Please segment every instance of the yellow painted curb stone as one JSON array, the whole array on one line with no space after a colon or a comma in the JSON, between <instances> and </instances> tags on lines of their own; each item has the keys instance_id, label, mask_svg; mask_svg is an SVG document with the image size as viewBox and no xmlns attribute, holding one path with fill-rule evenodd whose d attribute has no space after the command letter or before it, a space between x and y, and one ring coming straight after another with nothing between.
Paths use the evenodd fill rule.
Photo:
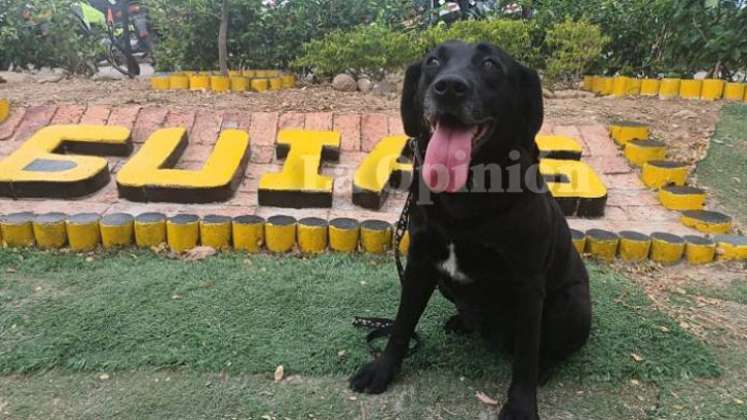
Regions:
<instances>
[{"instance_id":1,"label":"yellow painted curb stone","mask_svg":"<svg viewBox=\"0 0 747 420\"><path fill-rule=\"evenodd\" d=\"M706 195L705 191L699 188L687 186L663 186L658 193L658 197L662 205L669 210L698 210L705 208Z\"/></svg>"},{"instance_id":2,"label":"yellow painted curb stone","mask_svg":"<svg viewBox=\"0 0 747 420\"><path fill-rule=\"evenodd\" d=\"M291 251L296 243L297 223L296 219L290 216L277 215L268 218L265 224L265 234L264 234L266 246L269 251L275 253L283 253Z\"/></svg>"},{"instance_id":3,"label":"yellow painted curb stone","mask_svg":"<svg viewBox=\"0 0 747 420\"><path fill-rule=\"evenodd\" d=\"M631 121L621 121L611 124L609 128L610 135L617 144L623 145L632 140L648 140L650 135L649 129L647 125Z\"/></svg>"},{"instance_id":4,"label":"yellow painted curb stone","mask_svg":"<svg viewBox=\"0 0 747 420\"><path fill-rule=\"evenodd\" d=\"M659 92L660 86L660 81L657 79L641 79L640 96L657 96Z\"/></svg>"},{"instance_id":5,"label":"yellow painted curb stone","mask_svg":"<svg viewBox=\"0 0 747 420\"><path fill-rule=\"evenodd\" d=\"M66 231L70 248L75 251L91 251L97 248L101 241L100 227L99 226L100 216L95 213L81 213L69 217L66 221Z\"/></svg>"},{"instance_id":6,"label":"yellow painted curb stone","mask_svg":"<svg viewBox=\"0 0 747 420\"><path fill-rule=\"evenodd\" d=\"M297 238L299 251L304 254L317 254L326 251L328 240L328 222L323 219L315 217L308 217L299 220L297 227Z\"/></svg>"},{"instance_id":7,"label":"yellow painted curb stone","mask_svg":"<svg viewBox=\"0 0 747 420\"><path fill-rule=\"evenodd\" d=\"M591 229L586 232L586 252L589 253L596 258L607 261L613 261L616 255L619 243L619 237L616 233L599 229Z\"/></svg>"},{"instance_id":8,"label":"yellow painted curb stone","mask_svg":"<svg viewBox=\"0 0 747 420\"><path fill-rule=\"evenodd\" d=\"M650 188L657 189L669 184L684 186L688 178L689 168L687 164L672 161L658 160L653 160L643 163L641 173L641 179L646 186Z\"/></svg>"},{"instance_id":9,"label":"yellow painted curb stone","mask_svg":"<svg viewBox=\"0 0 747 420\"><path fill-rule=\"evenodd\" d=\"M155 75L150 78L151 86L154 90L164 91L170 89L170 83L169 76L163 75Z\"/></svg>"},{"instance_id":10,"label":"yellow painted curb stone","mask_svg":"<svg viewBox=\"0 0 747 420\"><path fill-rule=\"evenodd\" d=\"M724 214L718 212L702 210L688 210L681 213L680 222L686 226L691 227L703 233L714 234L725 234L730 232L732 227L732 218Z\"/></svg>"},{"instance_id":11,"label":"yellow painted curb stone","mask_svg":"<svg viewBox=\"0 0 747 420\"><path fill-rule=\"evenodd\" d=\"M724 90L725 84L725 80L713 79L705 79L703 81L701 99L708 101L714 101L722 98Z\"/></svg>"},{"instance_id":12,"label":"yellow painted curb stone","mask_svg":"<svg viewBox=\"0 0 747 420\"><path fill-rule=\"evenodd\" d=\"M6 245L10 247L32 247L35 243L34 234L32 224L34 214L30 212L21 212L8 215L0 219L0 231L2 234L2 238Z\"/></svg>"},{"instance_id":13,"label":"yellow painted curb stone","mask_svg":"<svg viewBox=\"0 0 747 420\"><path fill-rule=\"evenodd\" d=\"M742 101L745 96L745 86L747 86L743 83L726 83L724 90L723 99L731 101ZM2 119L0 117L0 122Z\"/></svg>"},{"instance_id":14,"label":"yellow painted curb stone","mask_svg":"<svg viewBox=\"0 0 747 420\"><path fill-rule=\"evenodd\" d=\"M41 249L58 249L64 247L67 242L67 237L65 225L66 214L56 212L39 215L34 218L32 225L37 247Z\"/></svg>"},{"instance_id":15,"label":"yellow painted curb stone","mask_svg":"<svg viewBox=\"0 0 747 420\"><path fill-rule=\"evenodd\" d=\"M640 79L634 78L630 78L627 83L626 95L629 96L638 96L640 93L642 84L642 80Z\"/></svg>"},{"instance_id":16,"label":"yellow painted curb stone","mask_svg":"<svg viewBox=\"0 0 747 420\"><path fill-rule=\"evenodd\" d=\"M733 235L717 235L714 239L717 245L718 259L726 261L743 261L747 260L747 238L743 236Z\"/></svg>"},{"instance_id":17,"label":"yellow painted curb stone","mask_svg":"<svg viewBox=\"0 0 747 420\"><path fill-rule=\"evenodd\" d=\"M573 229L571 229L571 234L572 242L577 251L579 255L583 255L585 251L586 245L586 236L584 232Z\"/></svg>"},{"instance_id":18,"label":"yellow painted curb stone","mask_svg":"<svg viewBox=\"0 0 747 420\"><path fill-rule=\"evenodd\" d=\"M677 97L679 93L680 83L680 79L667 78L660 80L659 91L659 95L660 99L668 99L672 98Z\"/></svg>"},{"instance_id":19,"label":"yellow painted curb stone","mask_svg":"<svg viewBox=\"0 0 747 420\"><path fill-rule=\"evenodd\" d=\"M711 263L714 260L716 252L716 244L710 239L701 236L689 235L684 236L686 243L685 255L688 262L693 265L699 265Z\"/></svg>"},{"instance_id":20,"label":"yellow painted curb stone","mask_svg":"<svg viewBox=\"0 0 747 420\"><path fill-rule=\"evenodd\" d=\"M667 265L675 264L682 259L685 251L685 240L679 236L667 233L657 232L651 235L652 242L651 245L651 260L655 262Z\"/></svg>"},{"instance_id":21,"label":"yellow painted curb stone","mask_svg":"<svg viewBox=\"0 0 747 420\"><path fill-rule=\"evenodd\" d=\"M229 216L211 215L207 215L200 220L199 225L201 245L213 248L217 250L229 249L231 245L232 227L232 220Z\"/></svg>"},{"instance_id":22,"label":"yellow painted curb stone","mask_svg":"<svg viewBox=\"0 0 747 420\"><path fill-rule=\"evenodd\" d=\"M218 93L227 92L230 90L230 79L225 76L210 76L210 89L214 92L220 92Z\"/></svg>"},{"instance_id":23,"label":"yellow painted curb stone","mask_svg":"<svg viewBox=\"0 0 747 420\"><path fill-rule=\"evenodd\" d=\"M248 90L250 81L244 77L230 77L230 87L231 91L236 92L243 92Z\"/></svg>"},{"instance_id":24,"label":"yellow painted curb stone","mask_svg":"<svg viewBox=\"0 0 747 420\"><path fill-rule=\"evenodd\" d=\"M8 100L6 99L0 99L0 123L4 122L7 118L10 112L10 104Z\"/></svg>"},{"instance_id":25,"label":"yellow painted curb stone","mask_svg":"<svg viewBox=\"0 0 747 420\"><path fill-rule=\"evenodd\" d=\"M259 252L263 244L264 240L265 220L261 217L253 215L238 216L233 219L232 228L234 247L237 250L245 251L251 253Z\"/></svg>"},{"instance_id":26,"label":"yellow painted curb stone","mask_svg":"<svg viewBox=\"0 0 747 420\"><path fill-rule=\"evenodd\" d=\"M141 248L147 248L156 247L167 242L166 220L167 218L164 214L160 213L149 212L138 215L134 221L134 233L136 245Z\"/></svg>"},{"instance_id":27,"label":"yellow painted curb stone","mask_svg":"<svg viewBox=\"0 0 747 420\"><path fill-rule=\"evenodd\" d=\"M187 76L182 74L182 75L173 74L169 76L169 85L170 89L175 90L188 90L190 87L190 78Z\"/></svg>"},{"instance_id":28,"label":"yellow painted curb stone","mask_svg":"<svg viewBox=\"0 0 747 420\"><path fill-rule=\"evenodd\" d=\"M270 86L269 81L268 79L264 79L258 78L256 79L252 79L251 82L251 89L256 92L264 92L268 90Z\"/></svg>"},{"instance_id":29,"label":"yellow painted curb stone","mask_svg":"<svg viewBox=\"0 0 747 420\"><path fill-rule=\"evenodd\" d=\"M613 85L611 95L617 97L621 97L626 96L627 92L627 85L630 78L623 76L617 76L613 78Z\"/></svg>"},{"instance_id":30,"label":"yellow painted curb stone","mask_svg":"<svg viewBox=\"0 0 747 420\"><path fill-rule=\"evenodd\" d=\"M134 237L134 216L124 213L114 213L103 217L100 222L102 246L107 249L119 247L126 247L132 245Z\"/></svg>"},{"instance_id":31,"label":"yellow painted curb stone","mask_svg":"<svg viewBox=\"0 0 747 420\"><path fill-rule=\"evenodd\" d=\"M392 229L389 223L379 220L367 220L361 223L361 244L364 251L371 254L383 254L389 249L392 242Z\"/></svg>"},{"instance_id":32,"label":"yellow painted curb stone","mask_svg":"<svg viewBox=\"0 0 747 420\"><path fill-rule=\"evenodd\" d=\"M358 247L360 232L360 225L356 220L348 218L337 218L329 221L329 246L333 251L350 253L356 251Z\"/></svg>"},{"instance_id":33,"label":"yellow painted curb stone","mask_svg":"<svg viewBox=\"0 0 747 420\"><path fill-rule=\"evenodd\" d=\"M645 260L648 258L651 245L651 238L647 235L638 232L630 231L619 232L620 239L619 248L619 254L622 259L627 262L637 262Z\"/></svg>"},{"instance_id":34,"label":"yellow painted curb stone","mask_svg":"<svg viewBox=\"0 0 747 420\"><path fill-rule=\"evenodd\" d=\"M195 215L183 214L170 217L167 221L167 240L170 248L173 252L180 253L195 248L199 241L199 218Z\"/></svg>"},{"instance_id":35,"label":"yellow painted curb stone","mask_svg":"<svg viewBox=\"0 0 747 420\"><path fill-rule=\"evenodd\" d=\"M210 88L210 76L203 74L198 74L190 77L190 90L194 91L201 90L206 90Z\"/></svg>"},{"instance_id":36,"label":"yellow painted curb stone","mask_svg":"<svg viewBox=\"0 0 747 420\"><path fill-rule=\"evenodd\" d=\"M702 80L686 79L680 81L680 87L679 96L684 99L700 99L701 92L703 83Z\"/></svg>"},{"instance_id":37,"label":"yellow painted curb stone","mask_svg":"<svg viewBox=\"0 0 747 420\"><path fill-rule=\"evenodd\" d=\"M633 165L640 166L649 161L664 160L666 157L666 146L662 141L648 139L650 140L637 140L626 142L624 150L624 155Z\"/></svg>"}]
</instances>

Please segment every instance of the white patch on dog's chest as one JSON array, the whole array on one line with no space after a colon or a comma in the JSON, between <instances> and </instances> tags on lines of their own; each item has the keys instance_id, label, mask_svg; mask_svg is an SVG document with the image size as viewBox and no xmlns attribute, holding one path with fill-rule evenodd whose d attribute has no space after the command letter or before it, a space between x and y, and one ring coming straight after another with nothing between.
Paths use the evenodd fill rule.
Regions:
<instances>
[{"instance_id":1,"label":"white patch on dog's chest","mask_svg":"<svg viewBox=\"0 0 747 420\"><path fill-rule=\"evenodd\" d=\"M448 275L451 279L457 282L466 284L472 281L468 276L459 270L456 255L454 249L454 243L448 245L449 254L447 259L437 264L437 269Z\"/></svg>"}]
</instances>

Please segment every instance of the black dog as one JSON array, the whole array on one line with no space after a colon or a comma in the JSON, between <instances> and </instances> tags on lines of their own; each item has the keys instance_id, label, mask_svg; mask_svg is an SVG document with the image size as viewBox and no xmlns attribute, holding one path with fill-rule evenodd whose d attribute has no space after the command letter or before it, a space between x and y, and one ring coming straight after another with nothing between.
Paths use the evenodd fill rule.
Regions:
<instances>
[{"instance_id":1,"label":"black dog","mask_svg":"<svg viewBox=\"0 0 747 420\"><path fill-rule=\"evenodd\" d=\"M543 121L541 84L536 72L518 63L500 49L486 44L471 45L450 41L434 49L423 61L408 68L400 107L406 133L415 138L416 177L410 188L416 202L410 209L409 231L411 239L400 304L389 341L381 357L360 369L350 380L352 389L362 392L383 393L398 371L419 318L436 286L456 306L458 314L446 323L450 330L479 331L497 345L506 346L513 356L511 385L499 419L537 419L536 390L556 365L585 344L589 334L591 319L588 273L572 242L567 222L539 173L537 148L534 139Z\"/></svg>"}]
</instances>

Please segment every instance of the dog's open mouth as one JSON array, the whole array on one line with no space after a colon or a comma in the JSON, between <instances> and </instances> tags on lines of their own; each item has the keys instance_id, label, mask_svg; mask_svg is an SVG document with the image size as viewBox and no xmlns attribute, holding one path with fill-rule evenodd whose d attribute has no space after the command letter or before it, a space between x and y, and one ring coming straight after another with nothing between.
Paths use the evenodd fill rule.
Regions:
<instances>
[{"instance_id":1,"label":"dog's open mouth","mask_svg":"<svg viewBox=\"0 0 747 420\"><path fill-rule=\"evenodd\" d=\"M470 163L473 151L479 147L482 140L490 132L490 123L474 124L466 124L451 115L444 115L432 121L432 134L425 153L422 171L422 177L429 189L435 192L456 192L462 189L466 183L469 175Z\"/></svg>"}]
</instances>

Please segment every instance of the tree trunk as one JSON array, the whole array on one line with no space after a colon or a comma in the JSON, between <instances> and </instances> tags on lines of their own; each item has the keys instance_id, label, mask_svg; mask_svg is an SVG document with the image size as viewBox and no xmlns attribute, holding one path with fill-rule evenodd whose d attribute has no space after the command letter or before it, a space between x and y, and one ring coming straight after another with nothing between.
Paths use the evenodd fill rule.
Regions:
<instances>
[{"instance_id":1,"label":"tree trunk","mask_svg":"<svg viewBox=\"0 0 747 420\"><path fill-rule=\"evenodd\" d=\"M228 0L223 0L222 5L222 11L218 37L219 59L220 73L225 76L228 75L227 52L227 43L228 21Z\"/></svg>"}]
</instances>

